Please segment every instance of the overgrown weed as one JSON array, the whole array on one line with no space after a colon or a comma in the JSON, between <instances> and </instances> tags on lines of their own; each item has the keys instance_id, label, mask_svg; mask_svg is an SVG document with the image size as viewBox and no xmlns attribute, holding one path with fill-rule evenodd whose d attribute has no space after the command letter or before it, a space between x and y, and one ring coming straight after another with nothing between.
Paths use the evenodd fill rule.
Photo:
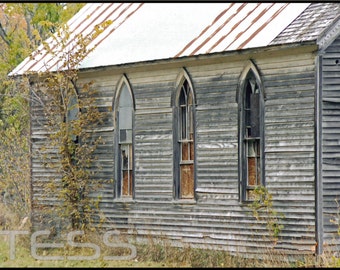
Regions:
<instances>
[{"instance_id":1,"label":"overgrown weed","mask_svg":"<svg viewBox=\"0 0 340 270\"><path fill-rule=\"evenodd\" d=\"M170 240L165 236L156 238L149 236L144 243L138 242L131 237L124 234L112 234L107 240L108 246L103 239L103 233L96 231L88 231L83 235L78 235L74 237L73 241L81 246L69 246L67 240L67 235L61 233L61 238L56 239L56 243L61 243L65 246L62 248L47 248L39 247L38 254L42 256L63 256L64 260L38 260L33 257L31 251L31 243L30 234L26 235L16 235L15 240L15 258L10 258L10 240L8 235L0 235L0 267L114 267L191 267L196 268L200 267L229 268L264 268L268 267L291 268L331 268L340 266L340 262L335 253L330 251L326 247L324 253L320 256L316 257L312 255L305 256L301 256L293 260L283 253L273 248L268 248L268 251L261 258L246 258L236 255L232 255L226 251L220 250L215 250L192 247L188 244L183 244L182 248L173 246ZM11 230L21 230L30 231L30 223L26 222L23 227L16 216L12 212L12 218L9 218L6 227L0 227L0 231ZM93 247L86 248L86 243L90 243L98 246L100 250L100 257L92 260L79 260L75 259L69 260L70 256L76 256L91 257L94 253ZM128 260L104 260L105 256L128 256L132 250L121 244L125 244L129 243L136 248L136 256ZM39 237L39 242L44 243L48 243L44 237ZM0 209L2 214L6 210L1 204ZM112 243L120 243L117 247Z\"/></svg>"},{"instance_id":2,"label":"overgrown weed","mask_svg":"<svg viewBox=\"0 0 340 270\"><path fill-rule=\"evenodd\" d=\"M31 256L29 236L25 235L16 236L15 258L11 259L9 255L9 245L8 238L0 235L0 266L5 267L103 267L179 267L191 267L196 268L200 267L204 268L208 267L221 268L264 268L268 267L301 268L338 267L338 260L333 257L327 257L327 253L318 261L312 256L306 256L295 261L289 260L283 254L279 254L280 258L270 255L279 255L277 254L270 254L271 250L264 259L252 259L234 255L230 255L227 251L195 248L189 246L179 247L174 247L165 238L160 241L151 240L151 237L147 243L135 245L137 252L137 256L129 260L105 260L103 256L123 256L128 254L130 250L122 248L114 248L106 246L102 243L102 236L95 231L84 236L75 238L75 242L80 243L92 243L99 246L101 251L100 258L93 260L68 260L69 256L82 256L84 257L93 255L93 249L65 246L65 249L49 249L39 248L39 254L43 256L63 256L64 260L38 260ZM123 236L119 241L126 241ZM58 242L64 243L65 239Z\"/></svg>"}]
</instances>

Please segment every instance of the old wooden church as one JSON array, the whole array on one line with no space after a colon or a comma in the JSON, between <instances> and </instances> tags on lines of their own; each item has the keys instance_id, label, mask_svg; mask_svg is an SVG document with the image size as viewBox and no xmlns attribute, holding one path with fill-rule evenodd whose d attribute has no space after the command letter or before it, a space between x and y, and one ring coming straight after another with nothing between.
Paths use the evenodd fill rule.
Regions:
<instances>
[{"instance_id":1,"label":"old wooden church","mask_svg":"<svg viewBox=\"0 0 340 270\"><path fill-rule=\"evenodd\" d=\"M148 237L162 237L173 244L226 250L233 254L255 255L264 253L269 247L292 254L320 254L329 249L336 252L340 249L339 229L340 163L340 3L225 3L88 3L67 23L73 34L90 34L94 26L109 19L113 23L92 41L94 49L79 66L79 83L91 81L99 92L97 99L99 106L110 114L97 131L104 140L98 149L98 160L102 169L96 172L97 179L114 179L113 184L104 184L100 190L101 198L100 207L106 218L104 229L117 229L142 241ZM37 223L39 205L51 203L42 198L41 184L50 172L44 170L39 155L39 145L47 138L38 113L37 103L31 102L31 137L32 223ZM271 196L273 211L282 214L278 221L282 229L275 244L268 240L268 220L256 220L250 208L257 187L265 187ZM8 75L16 77L57 70L57 59L37 50ZM36 85L32 82L30 86L32 91Z\"/></svg>"}]
</instances>

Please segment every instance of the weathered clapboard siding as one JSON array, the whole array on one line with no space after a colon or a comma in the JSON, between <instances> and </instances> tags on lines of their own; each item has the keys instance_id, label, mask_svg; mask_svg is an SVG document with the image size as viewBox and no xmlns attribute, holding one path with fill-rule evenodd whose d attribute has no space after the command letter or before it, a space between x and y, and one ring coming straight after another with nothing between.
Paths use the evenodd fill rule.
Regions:
<instances>
[{"instance_id":1,"label":"weathered clapboard siding","mask_svg":"<svg viewBox=\"0 0 340 270\"><path fill-rule=\"evenodd\" d=\"M297 56L274 58L265 63L259 60L258 65L263 74L266 97L265 127L266 183L269 190L273 195L273 201L276 212L285 214L283 234L287 237L284 241L287 245L291 240L298 249L312 249L315 244L315 169L314 165L315 159L314 153L315 143L314 123L315 67L314 55L310 53Z\"/></svg>"},{"instance_id":2,"label":"weathered clapboard siding","mask_svg":"<svg viewBox=\"0 0 340 270\"><path fill-rule=\"evenodd\" d=\"M41 211L42 207L46 208L47 207L53 206L58 203L57 194L46 196L46 185L50 183L52 178L57 186L60 181L60 177L57 172L57 158L56 160L57 153L56 149L46 142L48 142L50 132L46 126L47 122L45 117L43 117L44 113L40 102L34 99L31 102L30 110L31 118L31 182L31 206L34 211L32 211L32 220L33 228L43 226L52 227L55 220L43 218ZM50 166L46 166L48 159Z\"/></svg>"},{"instance_id":3,"label":"weathered clapboard siding","mask_svg":"<svg viewBox=\"0 0 340 270\"><path fill-rule=\"evenodd\" d=\"M340 198L340 192L339 194L340 184L339 180L340 174L340 158L339 154L340 148L339 140L340 136L340 75L340 38L337 38L327 49L322 58L322 195L323 231L325 242L327 245L338 250L334 245L339 245L340 242L338 233L339 225L339 211L340 207L338 203Z\"/></svg>"},{"instance_id":4,"label":"weathered clapboard siding","mask_svg":"<svg viewBox=\"0 0 340 270\"><path fill-rule=\"evenodd\" d=\"M101 136L102 142L96 151L98 158L96 162L102 169L96 170L95 178L104 183L98 192L102 197L101 208L107 218L105 227L121 229L132 235L138 234L138 237L157 236L165 236L176 245L191 244L198 247L206 247L224 249L234 253L246 253L251 249L253 254L260 254L272 244L269 240L263 240L268 234L265 221L256 222L249 209L239 202L238 185L238 108L236 97L239 78L247 59L229 61L227 55L222 62L196 65L188 65L187 70L190 75L196 95L196 142L197 202L173 202L173 110L171 102L176 88L176 80L182 67L143 71L125 70L132 88L135 100L134 144L135 156L135 200L131 202L114 202L113 184L104 181L114 179L114 113L112 107L116 93L117 84L123 74L115 72L101 76L99 72L87 73L83 81L94 80L94 88L98 90L97 101L103 111L109 112L103 125L97 129L97 136ZM313 57L308 54L302 56L285 54L278 57L252 56L261 72L266 95L265 117L266 184L273 196L275 210L284 214L282 237L276 247L282 249L299 250L308 254L315 243L315 230L314 157L314 81ZM52 169L46 170L42 165L40 149L46 142L48 133L43 127L42 111L34 107L33 112L38 117L32 123L32 139L36 142L32 148L33 188L34 199L43 199L43 189L39 186L44 184L48 176L57 177ZM279 64L283 75L279 76L271 69ZM41 203L55 203L55 199L49 198ZM56 154L54 149L46 149L47 154Z\"/></svg>"},{"instance_id":5,"label":"weathered clapboard siding","mask_svg":"<svg viewBox=\"0 0 340 270\"><path fill-rule=\"evenodd\" d=\"M140 84L139 80L144 81L146 78L136 78L132 74L130 78L135 96L136 103L135 122L135 195L136 200L145 198L147 200L154 200L158 201L163 200L169 201L172 197L172 186L173 182L172 165L172 110L170 106L171 100L171 90L174 85L175 78L173 74L171 82L169 73L166 77L162 76L154 81L145 82ZM159 132L155 132L156 127Z\"/></svg>"},{"instance_id":6,"label":"weathered clapboard siding","mask_svg":"<svg viewBox=\"0 0 340 270\"><path fill-rule=\"evenodd\" d=\"M119 29L108 28L99 35L94 35L93 43L101 44L80 63L79 84L94 81L93 88L97 90L95 104L104 115L101 123L92 130L93 139L101 138L91 168L94 180L91 184L93 198L101 198L100 208L105 216L103 229L117 229L139 241L148 241L149 236L158 237L174 245L221 249L248 257L260 257L273 248L288 254L320 254L329 248L338 252L340 244L339 230L340 150L340 72L339 3L281 4L275 5L258 4L255 9L243 2L236 13L231 12L235 6L227 4L211 18L208 12L201 13L202 20L188 20L189 25L194 22L203 31L193 35L180 35L183 44L174 38L168 48L160 46L158 51L143 46L140 41L158 39L164 34L169 37L168 32L156 27L152 33L131 39L127 44L131 49L142 49L130 55L125 54L128 47L119 45L131 32L130 23L146 23L140 14L148 14L149 4L136 9L132 4L112 20L122 19ZM239 104L241 82L250 66L256 68L255 76L259 75L264 108L262 119L264 136L260 136L263 143L265 185L272 196L274 211L285 216L278 220L284 227L275 245L268 230L266 217L256 221L248 204L240 201L239 158L244 153L239 153L239 121L243 121L240 113L247 107ZM48 96L37 97L31 91L31 164L33 225L38 226L51 220L40 215L40 208L58 204L57 194L45 195L45 187L52 179L57 186L62 184L58 172L58 150L49 141L50 133L39 98L48 103ZM177 88L183 75L194 88L195 162L195 200L174 200L175 179L180 171L174 163L179 156L175 134L178 130L176 100ZM133 134L134 164L134 192L131 198L115 198L115 182L118 137L115 120L119 87L123 81L128 82L133 94L134 109ZM29 74L32 91L39 89L34 72L56 71L43 63L54 62L53 56L36 51L8 75L15 76ZM117 15L115 4L90 5L73 19L88 28L70 27L71 32L89 33L92 26L109 18L105 14ZM171 24L172 33L182 33L187 24ZM160 12L151 13L153 21L164 20ZM234 40L230 45L241 44L238 48L224 44L229 40ZM209 26L199 24L215 18ZM233 28L227 26L235 20L239 21ZM257 22L245 19L250 16L258 18ZM95 209L94 216L103 214ZM269 13L278 7L276 14ZM52 166L47 166L47 161L52 161ZM94 188L96 183L100 184L99 189Z\"/></svg>"},{"instance_id":7,"label":"weathered clapboard siding","mask_svg":"<svg viewBox=\"0 0 340 270\"><path fill-rule=\"evenodd\" d=\"M107 218L104 227L119 229L144 240L149 236L163 236L177 245L190 244L194 246L216 248L246 255L251 250L253 254L260 254L273 244L269 239L265 221L256 221L247 206L240 204L238 190L238 106L236 98L240 75L249 57L243 55L240 59L227 55L210 62L197 61L195 65L189 61L168 67L164 65L157 69L150 67L146 70L125 67L123 71L128 77L135 99L134 143L135 157L135 200L119 202L114 200L112 183L104 183L99 193L102 197L101 208ZM274 209L286 216L282 221L284 228L276 248L309 253L315 244L315 179L314 157L315 138L314 109L315 79L314 56L311 52L302 54L287 51L283 54L266 55L262 53L250 55L261 73L266 96L265 107L265 144L266 184L273 196ZM182 70L181 66L186 66L186 70L191 77L196 96L196 145L197 201L178 202L173 200L173 114L172 101L178 77ZM95 173L98 181L114 180L114 113L112 109L117 89L117 85L123 73L116 69L107 69L104 73L87 71L81 78L84 82L91 80L95 82L93 87L99 91L97 101L101 108L109 113L103 124L98 130L98 135L104 140L97 150L98 156L97 164L103 168ZM46 137L41 126L34 124L32 138L44 141ZM47 175L54 173L41 169L33 173L35 186ZM40 167L41 160L37 157L31 162L35 169ZM40 191L35 187L35 196L39 197ZM34 151L38 151L40 145L34 145Z\"/></svg>"}]
</instances>

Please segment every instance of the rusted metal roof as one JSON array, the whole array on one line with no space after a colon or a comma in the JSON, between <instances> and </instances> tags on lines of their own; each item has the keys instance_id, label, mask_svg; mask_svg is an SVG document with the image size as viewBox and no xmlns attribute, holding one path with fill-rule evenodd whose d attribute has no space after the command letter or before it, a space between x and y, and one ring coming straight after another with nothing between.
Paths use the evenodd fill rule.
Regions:
<instances>
[{"instance_id":1,"label":"rusted metal roof","mask_svg":"<svg viewBox=\"0 0 340 270\"><path fill-rule=\"evenodd\" d=\"M70 34L67 50L71 50L75 45L75 37L79 34L86 36L93 34L94 26L109 20L113 22L89 44L89 48L95 48L78 67L85 68L113 65L204 54L256 47L267 46L299 16L311 3L242 3L238 2L228 3L137 3L87 3L68 23ZM11 72L10 75L19 75L24 73L59 69L60 63L57 57L46 52L41 46ZM58 50L58 46L51 38L47 41L54 52Z\"/></svg>"},{"instance_id":2,"label":"rusted metal roof","mask_svg":"<svg viewBox=\"0 0 340 270\"><path fill-rule=\"evenodd\" d=\"M199 36L190 42L177 56L201 54L231 50L237 50L252 47L266 46L274 38L286 27L307 7L307 4L277 3L230 3L209 26L204 29Z\"/></svg>"}]
</instances>

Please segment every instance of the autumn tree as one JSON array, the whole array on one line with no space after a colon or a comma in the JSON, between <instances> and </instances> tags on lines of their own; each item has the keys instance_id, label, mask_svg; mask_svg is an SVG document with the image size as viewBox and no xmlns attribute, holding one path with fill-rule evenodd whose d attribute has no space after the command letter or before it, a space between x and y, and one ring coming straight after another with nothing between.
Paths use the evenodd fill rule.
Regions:
<instances>
[{"instance_id":1,"label":"autumn tree","mask_svg":"<svg viewBox=\"0 0 340 270\"><path fill-rule=\"evenodd\" d=\"M32 153L45 167L49 173L49 177L35 178L34 187L43 192L39 198L34 198L32 202L36 212L40 209L40 214L34 215L42 218L42 222L47 220L52 222L48 225L49 229L55 224L55 220L59 220L62 225L62 229L67 228L82 230L95 229L99 216L96 212L100 198L96 192L105 179L94 179L93 174L100 169L96 160L96 149L102 138L95 131L106 117L105 113L99 111L96 99L97 93L92 82L78 82L79 63L96 47L88 45L110 25L112 21L106 21L94 27L92 32L86 35L70 33L67 26L60 27L50 41L43 43L45 52L53 59L57 59L56 69L50 70L47 65L46 70L31 75L31 81L35 85L30 88L34 92L32 96L35 108L40 107L36 114L32 116L44 137L40 142L39 147L36 152Z\"/></svg>"},{"instance_id":2,"label":"autumn tree","mask_svg":"<svg viewBox=\"0 0 340 270\"><path fill-rule=\"evenodd\" d=\"M7 208L21 217L29 214L30 209L29 166L29 106L28 87L24 82L16 83L12 78L8 78L7 74L30 54L42 41L55 32L58 27L74 15L84 4L80 3L27 3L0 3L0 134L1 138L0 151L0 184L1 200L5 203Z\"/></svg>"}]
</instances>

